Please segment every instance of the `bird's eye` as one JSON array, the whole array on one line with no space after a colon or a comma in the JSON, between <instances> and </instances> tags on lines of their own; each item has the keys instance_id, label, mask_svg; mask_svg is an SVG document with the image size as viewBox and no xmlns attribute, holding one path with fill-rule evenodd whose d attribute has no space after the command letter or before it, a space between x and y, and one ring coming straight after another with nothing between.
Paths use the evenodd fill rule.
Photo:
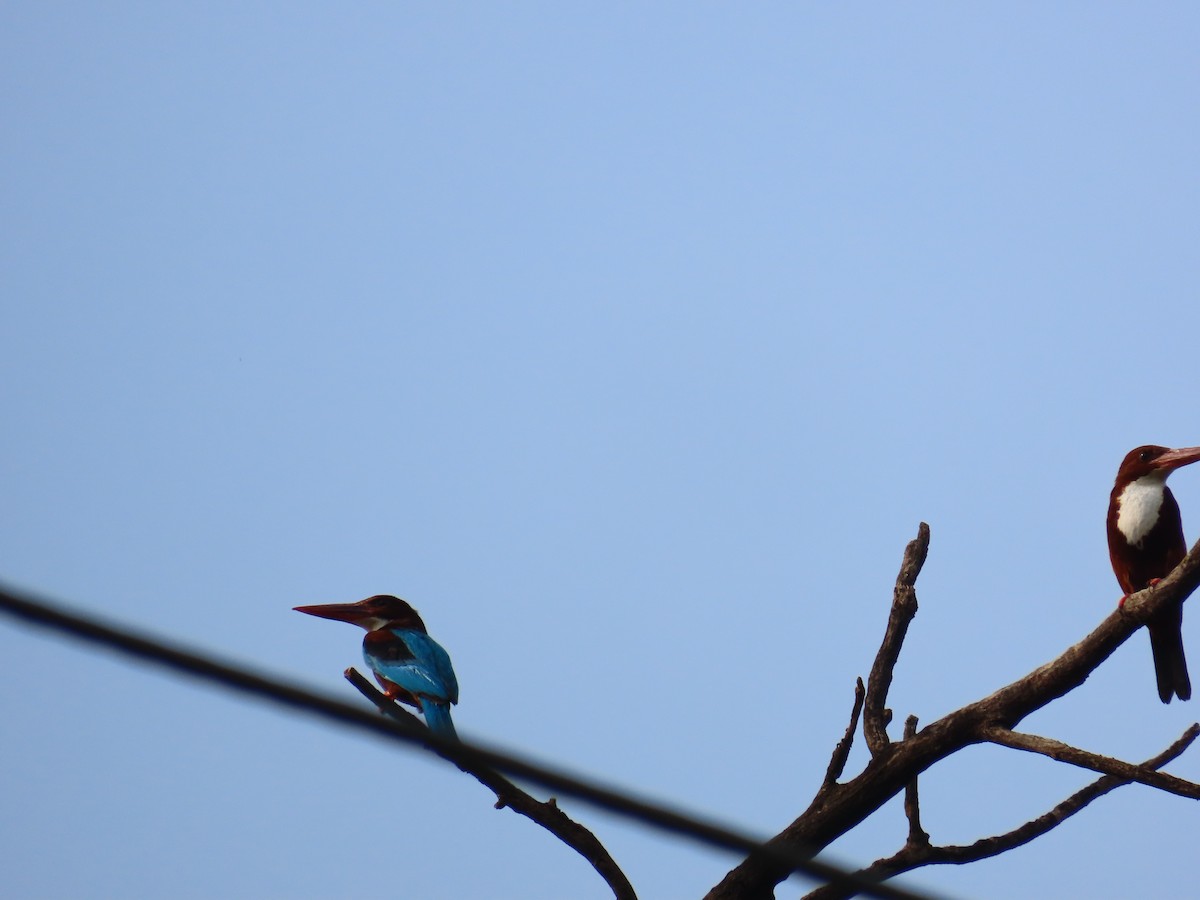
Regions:
<instances>
[{"instance_id":1,"label":"bird's eye","mask_svg":"<svg viewBox=\"0 0 1200 900\"><path fill-rule=\"evenodd\" d=\"M1139 456L1140 461L1145 462L1150 459L1152 454L1150 450L1142 450Z\"/></svg>"}]
</instances>

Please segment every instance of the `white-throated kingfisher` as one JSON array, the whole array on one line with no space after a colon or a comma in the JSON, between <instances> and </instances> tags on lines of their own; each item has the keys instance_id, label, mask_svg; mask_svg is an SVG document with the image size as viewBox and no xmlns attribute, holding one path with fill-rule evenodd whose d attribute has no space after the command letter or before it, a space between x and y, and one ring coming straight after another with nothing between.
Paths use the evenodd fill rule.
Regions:
<instances>
[{"instance_id":1,"label":"white-throated kingfisher","mask_svg":"<svg viewBox=\"0 0 1200 900\"><path fill-rule=\"evenodd\" d=\"M450 705L458 702L459 692L457 681L447 652L429 636L421 617L406 601L391 595L375 595L359 602L294 607L296 611L323 618L355 624L367 630L363 642L363 657L388 697L418 708L431 731L446 737L457 737L450 714Z\"/></svg>"},{"instance_id":2,"label":"white-throated kingfisher","mask_svg":"<svg viewBox=\"0 0 1200 900\"><path fill-rule=\"evenodd\" d=\"M1200 460L1200 447L1173 449L1155 445L1145 445L1130 451L1121 463L1111 495L1107 518L1107 530L1110 558L1115 575L1126 597L1155 583L1167 576L1184 557L1187 550L1178 505L1165 480L1175 469ZM1174 695L1183 700L1190 700L1191 690L1182 637L1182 603L1163 610L1147 622L1160 699L1168 704Z\"/></svg>"}]
</instances>

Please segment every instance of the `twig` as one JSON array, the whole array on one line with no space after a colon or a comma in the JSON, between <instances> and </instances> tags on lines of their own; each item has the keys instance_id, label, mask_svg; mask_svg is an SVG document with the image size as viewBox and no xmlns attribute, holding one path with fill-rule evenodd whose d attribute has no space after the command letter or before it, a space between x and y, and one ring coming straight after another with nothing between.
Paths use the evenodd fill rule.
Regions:
<instances>
[{"instance_id":1,"label":"twig","mask_svg":"<svg viewBox=\"0 0 1200 900\"><path fill-rule=\"evenodd\" d=\"M929 834L921 827L918 787L918 775L914 774L905 790L904 809L909 825L907 845L916 846L929 846ZM915 715L910 715L906 720L904 734L905 739L915 736L918 720Z\"/></svg>"},{"instance_id":2,"label":"twig","mask_svg":"<svg viewBox=\"0 0 1200 900\"><path fill-rule=\"evenodd\" d=\"M850 720L842 738L835 747L822 784L813 803L819 803L822 797L832 790L843 772L851 750L855 733L864 702L865 690L861 677L856 679L855 697Z\"/></svg>"},{"instance_id":3,"label":"twig","mask_svg":"<svg viewBox=\"0 0 1200 900\"><path fill-rule=\"evenodd\" d=\"M1200 785L1171 775L1150 770L1138 765L1076 748L1055 739L1013 731L1009 729L996 726L981 728L981 736L990 742L1016 749L1040 754L1056 760L1129 781L1135 781L1176 795L1193 799L1200 799Z\"/></svg>"},{"instance_id":4,"label":"twig","mask_svg":"<svg viewBox=\"0 0 1200 900\"><path fill-rule=\"evenodd\" d=\"M919 524L918 536L907 545L894 590L893 602L885 634L869 675L863 722L864 736L873 756L877 756L889 749L890 743L886 730L891 716L886 704L895 666L908 628L918 609L915 582L927 557L930 538L929 526L923 522Z\"/></svg>"},{"instance_id":5,"label":"twig","mask_svg":"<svg viewBox=\"0 0 1200 900\"><path fill-rule=\"evenodd\" d=\"M453 759L431 746L432 750L452 762L461 770L471 775L495 793L497 810L506 807L540 825L585 858L610 887L616 900L637 900L636 893L627 878L606 849L590 830L568 817L552 799L546 803L537 800L491 768L473 761L468 763ZM401 721L417 724L419 720L397 703L389 699L354 668L349 668L344 673L347 680L384 714Z\"/></svg>"},{"instance_id":6,"label":"twig","mask_svg":"<svg viewBox=\"0 0 1200 900\"><path fill-rule=\"evenodd\" d=\"M964 863L989 857L1024 844L1046 833L1100 797L1133 781L1112 775L1106 775L1078 791L1044 815L1004 834L983 839L966 846L948 846L937 849L946 857L945 862ZM1143 762L1142 767L1148 770L1157 770L1178 757L1200 736L1200 725L1194 723L1180 737L1161 753Z\"/></svg>"}]
</instances>

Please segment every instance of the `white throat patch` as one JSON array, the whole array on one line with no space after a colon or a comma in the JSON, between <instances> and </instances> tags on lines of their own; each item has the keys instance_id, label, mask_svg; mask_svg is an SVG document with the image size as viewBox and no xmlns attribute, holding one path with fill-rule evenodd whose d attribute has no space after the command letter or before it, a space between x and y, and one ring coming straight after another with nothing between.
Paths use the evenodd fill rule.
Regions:
<instances>
[{"instance_id":1,"label":"white throat patch","mask_svg":"<svg viewBox=\"0 0 1200 900\"><path fill-rule=\"evenodd\" d=\"M1118 508L1117 527L1132 547L1138 547L1149 532L1157 522L1164 498L1165 478L1148 475L1142 477L1131 483L1124 489L1118 499Z\"/></svg>"}]
</instances>

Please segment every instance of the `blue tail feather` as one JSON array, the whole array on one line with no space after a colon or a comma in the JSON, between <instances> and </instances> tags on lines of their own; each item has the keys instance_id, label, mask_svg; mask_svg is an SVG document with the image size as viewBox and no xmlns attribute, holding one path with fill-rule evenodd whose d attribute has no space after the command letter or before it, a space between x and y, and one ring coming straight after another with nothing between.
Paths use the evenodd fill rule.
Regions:
<instances>
[{"instance_id":1,"label":"blue tail feather","mask_svg":"<svg viewBox=\"0 0 1200 900\"><path fill-rule=\"evenodd\" d=\"M427 724L431 731L443 737L458 738L450 714L450 705L445 702L441 702L422 696L418 698Z\"/></svg>"}]
</instances>

